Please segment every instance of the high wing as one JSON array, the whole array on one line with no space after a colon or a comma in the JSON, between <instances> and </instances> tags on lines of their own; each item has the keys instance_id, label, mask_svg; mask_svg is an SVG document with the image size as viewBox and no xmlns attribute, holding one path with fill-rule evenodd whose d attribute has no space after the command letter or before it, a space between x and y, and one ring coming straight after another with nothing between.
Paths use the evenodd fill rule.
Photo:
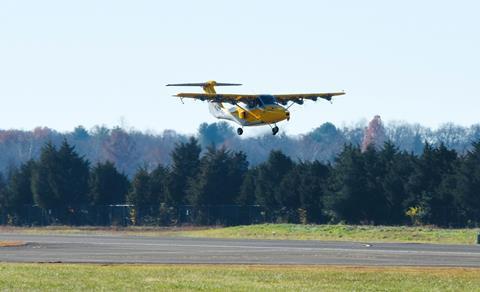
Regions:
<instances>
[{"instance_id":1,"label":"high wing","mask_svg":"<svg viewBox=\"0 0 480 292\"><path fill-rule=\"evenodd\" d=\"M173 96L184 98L189 98L198 99L204 101L218 102L235 104L239 102L247 103L259 97L259 95L232 94L219 94L199 93L180 93Z\"/></svg>"},{"instance_id":2,"label":"high wing","mask_svg":"<svg viewBox=\"0 0 480 292\"><path fill-rule=\"evenodd\" d=\"M233 104L240 102L247 103L261 96L257 94L253 95L245 94L218 94L196 93L180 93L174 96L184 98L191 98L198 99L203 101L220 102L227 102ZM325 99L329 101L335 96L344 95L344 92L337 92L333 93L320 93L298 94L275 94L273 95L279 103L286 104L289 100L297 103L302 103L304 99L307 99L315 101L319 98Z\"/></svg>"}]
</instances>

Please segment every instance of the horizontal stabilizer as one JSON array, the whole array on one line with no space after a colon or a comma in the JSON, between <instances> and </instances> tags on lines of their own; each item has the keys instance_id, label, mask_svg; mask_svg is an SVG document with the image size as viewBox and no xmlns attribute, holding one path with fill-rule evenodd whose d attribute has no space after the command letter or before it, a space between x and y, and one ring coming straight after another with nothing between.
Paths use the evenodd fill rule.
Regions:
<instances>
[{"instance_id":1,"label":"horizontal stabilizer","mask_svg":"<svg viewBox=\"0 0 480 292\"><path fill-rule=\"evenodd\" d=\"M172 84L168 84L165 86L198 86L202 87L211 86L240 86L243 84L231 83L218 83L214 81L209 81L211 82L195 83L188 83Z\"/></svg>"}]
</instances>

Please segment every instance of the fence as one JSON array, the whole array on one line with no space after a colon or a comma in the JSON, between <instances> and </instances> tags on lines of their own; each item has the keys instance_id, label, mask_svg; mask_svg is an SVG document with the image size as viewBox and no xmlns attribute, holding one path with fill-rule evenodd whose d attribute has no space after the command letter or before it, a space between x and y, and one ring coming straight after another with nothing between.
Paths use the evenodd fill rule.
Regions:
<instances>
[{"instance_id":1,"label":"fence","mask_svg":"<svg viewBox=\"0 0 480 292\"><path fill-rule=\"evenodd\" d=\"M0 209L0 225L40 226L55 225L66 225L117 226L148 225L156 226L189 225L225 225L225 226L254 224L269 222L270 218L265 210L260 206L255 205L249 206L231 205L197 206L184 205L175 207L163 205L159 207L145 206L136 208L131 205L85 206L53 209L44 209L37 206L32 206L28 205L16 210L12 210Z\"/></svg>"},{"instance_id":2,"label":"fence","mask_svg":"<svg viewBox=\"0 0 480 292\"><path fill-rule=\"evenodd\" d=\"M51 209L44 209L37 206L28 205L15 210L0 209L0 225L37 226L57 225L96 226L167 226L190 225L219 225L228 226L267 223L305 223L305 210L291 209L283 207L269 210L257 205L246 206L234 205L192 206L190 205L168 206L163 204L159 206L144 206L136 208L130 205L84 206L67 208ZM464 214L453 208L442 207L431 209L429 218L424 218L423 224L430 224L435 221L435 225L446 227L477 227L480 221L480 217ZM328 221L323 220L315 223L324 223ZM406 218L402 224L409 223ZM376 222L368 222L369 225ZM470 220L466 218L475 218Z\"/></svg>"}]
</instances>

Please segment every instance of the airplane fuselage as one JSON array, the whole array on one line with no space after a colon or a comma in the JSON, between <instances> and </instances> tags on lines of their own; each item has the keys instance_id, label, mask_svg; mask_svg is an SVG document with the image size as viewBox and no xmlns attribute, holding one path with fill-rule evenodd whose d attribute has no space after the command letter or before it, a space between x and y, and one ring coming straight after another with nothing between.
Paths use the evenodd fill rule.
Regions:
<instances>
[{"instance_id":1,"label":"airplane fuselage","mask_svg":"<svg viewBox=\"0 0 480 292\"><path fill-rule=\"evenodd\" d=\"M262 104L262 97L260 97L258 101L249 105L247 104L241 106L237 105L227 108L224 103L209 102L209 108L212 115L217 118L233 121L242 126L247 126L270 125L290 118L290 114L288 110L275 102L272 96L268 96L270 103L266 104Z\"/></svg>"}]
</instances>

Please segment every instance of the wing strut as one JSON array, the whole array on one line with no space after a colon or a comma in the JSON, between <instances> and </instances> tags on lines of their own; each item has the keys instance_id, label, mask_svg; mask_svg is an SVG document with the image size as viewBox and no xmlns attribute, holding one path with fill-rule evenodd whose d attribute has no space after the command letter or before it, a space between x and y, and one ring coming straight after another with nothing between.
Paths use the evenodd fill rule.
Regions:
<instances>
[{"instance_id":1,"label":"wing strut","mask_svg":"<svg viewBox=\"0 0 480 292\"><path fill-rule=\"evenodd\" d=\"M253 117L259 121L263 122L264 121L260 119L259 116L256 115L252 112L239 105L240 104L236 103L234 104L239 107L241 109L247 112L253 116Z\"/></svg>"}]
</instances>

